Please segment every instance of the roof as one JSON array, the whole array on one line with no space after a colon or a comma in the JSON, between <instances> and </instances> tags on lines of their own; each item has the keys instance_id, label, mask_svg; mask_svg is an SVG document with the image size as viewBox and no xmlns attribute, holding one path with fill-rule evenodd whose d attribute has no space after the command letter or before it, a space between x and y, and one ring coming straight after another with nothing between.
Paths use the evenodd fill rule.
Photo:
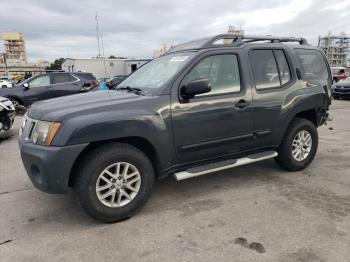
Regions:
<instances>
[{"instance_id":1,"label":"roof","mask_svg":"<svg viewBox=\"0 0 350 262\"><path fill-rule=\"evenodd\" d=\"M296 42L302 45L308 45L307 40L301 37L297 38L298 37L283 37L269 36L271 35L265 36L244 35L236 34L221 34L215 36L203 38L191 41L186 43L180 44L170 49L167 53L189 50L197 50L209 48L228 47L237 47L247 43L258 42L273 43Z\"/></svg>"}]
</instances>

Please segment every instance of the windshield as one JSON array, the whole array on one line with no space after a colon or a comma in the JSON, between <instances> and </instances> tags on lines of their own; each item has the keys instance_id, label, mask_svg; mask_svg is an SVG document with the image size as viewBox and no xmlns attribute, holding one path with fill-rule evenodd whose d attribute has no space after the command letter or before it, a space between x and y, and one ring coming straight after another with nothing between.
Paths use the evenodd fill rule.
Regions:
<instances>
[{"instance_id":1,"label":"windshield","mask_svg":"<svg viewBox=\"0 0 350 262\"><path fill-rule=\"evenodd\" d=\"M338 82L350 82L350 77L346 77L348 78L342 79Z\"/></svg>"},{"instance_id":2,"label":"windshield","mask_svg":"<svg viewBox=\"0 0 350 262\"><path fill-rule=\"evenodd\" d=\"M172 54L160 57L155 59L141 67L137 71L132 74L119 84L119 87L128 87L142 89L142 90L147 89L153 90L161 87L173 77L177 72L183 68L183 67L190 59L194 54L194 52L188 52L182 53Z\"/></svg>"}]
</instances>

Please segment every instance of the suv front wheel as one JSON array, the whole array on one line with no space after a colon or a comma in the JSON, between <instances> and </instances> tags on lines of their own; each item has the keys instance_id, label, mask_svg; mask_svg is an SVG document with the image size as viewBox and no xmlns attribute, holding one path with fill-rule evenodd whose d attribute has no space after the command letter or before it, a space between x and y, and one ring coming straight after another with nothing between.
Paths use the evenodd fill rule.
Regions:
<instances>
[{"instance_id":1,"label":"suv front wheel","mask_svg":"<svg viewBox=\"0 0 350 262\"><path fill-rule=\"evenodd\" d=\"M314 124L309 120L300 118L297 118L292 121L283 139L281 144L278 149L278 155L275 159L278 164L283 168L290 171L299 171L304 169L311 163L315 156L317 151L318 143L318 133L316 128Z\"/></svg>"},{"instance_id":2,"label":"suv front wheel","mask_svg":"<svg viewBox=\"0 0 350 262\"><path fill-rule=\"evenodd\" d=\"M103 222L115 222L130 217L142 207L150 197L154 182L154 170L151 162L143 152L136 148L128 144L120 143L111 143L95 149L88 154L81 162L78 169L76 188L83 209L92 217Z\"/></svg>"}]
</instances>

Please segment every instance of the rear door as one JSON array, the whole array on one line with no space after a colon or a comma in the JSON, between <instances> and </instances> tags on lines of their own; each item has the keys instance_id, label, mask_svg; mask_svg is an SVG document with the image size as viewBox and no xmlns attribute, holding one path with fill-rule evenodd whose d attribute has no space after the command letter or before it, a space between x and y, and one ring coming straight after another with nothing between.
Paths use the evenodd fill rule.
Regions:
<instances>
[{"instance_id":1,"label":"rear door","mask_svg":"<svg viewBox=\"0 0 350 262\"><path fill-rule=\"evenodd\" d=\"M277 138L281 132L286 121L284 113L287 112L283 108L288 93L292 92L291 88L300 88L294 85L296 81L296 76L292 69L293 67L292 61L288 55L288 50L282 48L274 49L270 48L253 49L248 52L252 70L253 98L254 122L254 133L256 134L255 145L260 148L275 146Z\"/></svg>"},{"instance_id":2,"label":"rear door","mask_svg":"<svg viewBox=\"0 0 350 262\"><path fill-rule=\"evenodd\" d=\"M54 73L52 79L52 83L50 92L50 96L51 98L65 96L74 94L80 92L79 79L69 73Z\"/></svg>"},{"instance_id":3,"label":"rear door","mask_svg":"<svg viewBox=\"0 0 350 262\"><path fill-rule=\"evenodd\" d=\"M171 104L174 141L178 158L182 162L190 162L223 156L243 152L251 147L252 139L253 117L250 105L251 99L250 86L246 85L245 77L242 76L243 68L239 53L233 52L217 52L203 54L185 74L180 83L173 87L172 94L172 106ZM182 100L179 94L179 88L193 80L205 78L211 80L212 91L208 93L195 96L195 97L186 101Z\"/></svg>"}]
</instances>

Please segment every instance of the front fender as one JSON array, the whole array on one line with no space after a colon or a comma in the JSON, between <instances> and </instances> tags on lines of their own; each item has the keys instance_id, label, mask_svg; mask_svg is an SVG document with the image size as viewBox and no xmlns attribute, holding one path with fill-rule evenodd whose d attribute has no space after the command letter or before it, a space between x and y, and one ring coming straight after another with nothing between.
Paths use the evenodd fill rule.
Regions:
<instances>
[{"instance_id":1,"label":"front fender","mask_svg":"<svg viewBox=\"0 0 350 262\"><path fill-rule=\"evenodd\" d=\"M147 140L156 150L161 159L160 167L164 167L170 165L174 160L174 151L172 139L172 130L169 109L164 109L153 114L148 114L145 112L134 112L133 116L125 115L131 111L117 112L113 111L109 112L101 112L94 115L82 115L68 120L63 123L52 144L59 146L101 142L110 140L114 140L131 137L138 137Z\"/></svg>"}]
</instances>

